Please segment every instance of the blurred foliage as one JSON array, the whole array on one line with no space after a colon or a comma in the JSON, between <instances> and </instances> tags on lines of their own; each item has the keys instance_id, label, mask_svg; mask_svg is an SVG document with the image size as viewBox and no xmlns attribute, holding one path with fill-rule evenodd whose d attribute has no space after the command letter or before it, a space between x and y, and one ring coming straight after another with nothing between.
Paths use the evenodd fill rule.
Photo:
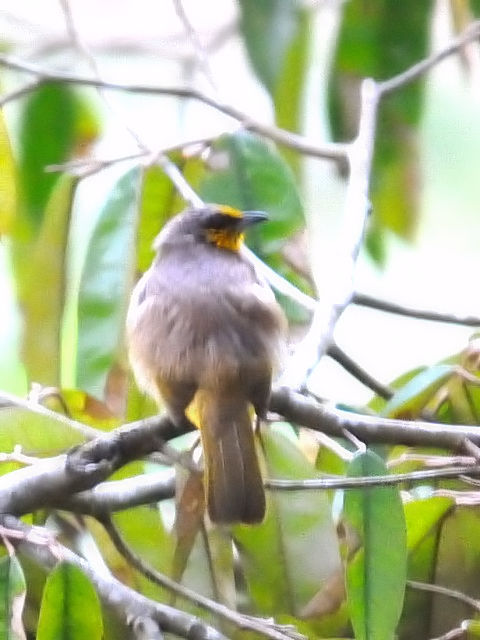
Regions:
<instances>
[{"instance_id":1,"label":"blurred foliage","mask_svg":"<svg viewBox=\"0 0 480 640\"><path fill-rule=\"evenodd\" d=\"M250 60L259 79L268 91L272 99L277 125L291 131L300 131L301 125L303 91L309 62L309 44L312 27L312 12L298 0L240 0L241 17L240 26ZM300 168L299 156L289 149L282 152L298 175Z\"/></svg>"},{"instance_id":2,"label":"blurred foliage","mask_svg":"<svg viewBox=\"0 0 480 640\"><path fill-rule=\"evenodd\" d=\"M128 368L123 335L126 306L134 282L149 266L153 256L152 242L168 219L187 205L161 166L132 160L84 177L48 166L84 160L95 143L104 141L105 132L91 100L70 86L51 83L40 86L11 108L17 111L12 119L0 115L0 233L7 253L23 329L18 356L44 407L0 405L0 453L20 453L41 458L59 455L97 432L80 430L70 418L102 431L154 414L157 407L137 389ZM308 638L425 639L447 632L474 612L437 594L405 589L407 578L453 587L479 598L480 524L477 506L458 505L447 489L463 487L456 481L337 491L268 491L267 515L262 525L216 528L205 522L202 478L178 465L176 498L127 509L112 516L119 532L132 549L153 568L232 608L294 626ZM308 293L312 293L308 270L291 263L284 250L305 230L302 177L303 158L249 132L246 128L217 136L189 149L168 152L168 158L203 199L246 209L265 209L271 220L249 233L248 244L278 272ZM431 2L380 0L353 0L343 3L331 64L328 98L333 136L349 140L355 133L358 116L358 87L364 75L385 80L425 56L432 15ZM126 637L120 622L101 609L94 588L82 571L62 562L46 577L7 545L0 559L0 638L19 640L24 623L29 638ZM298 0L239 0L239 30L255 76L269 94L276 125L301 132L307 83L315 54L309 47L315 9ZM373 257L381 259L386 228L409 240L417 224L419 170L416 134L423 111L423 82L418 82L389 97L381 107L372 178L373 216L367 244ZM407 371L391 383L392 399L374 398L364 412L398 419L428 419L451 424L480 425L480 350L477 336L464 349L444 360ZM397 469L410 470L425 467L425 451L402 447L381 447L382 457L369 450L353 454L336 443L328 446L281 422L259 430L257 446L265 476L299 481L329 475L356 477L383 475ZM103 528L92 518L87 518L67 543L96 567L103 562L118 578L144 595L205 617L205 612L141 576L121 557ZM454 28L459 30L480 12L478 1L451 0ZM164 469L156 462L137 461L115 472L114 479L126 479ZM294 330L302 329L305 313L283 300ZM2 477L21 467L18 457L8 455L0 463ZM101 194L84 220L85 191L92 189ZM169 443L188 457L193 440L185 437ZM229 627L223 632L231 638L259 637ZM45 512L31 514L30 519L51 526ZM478 635L478 620L468 622L471 636ZM65 386L68 371L75 371L75 383ZM67 302L76 313L66 314Z\"/></svg>"},{"instance_id":3,"label":"blurred foliage","mask_svg":"<svg viewBox=\"0 0 480 640\"><path fill-rule=\"evenodd\" d=\"M413 0L399 3L394 0L361 0L345 3L331 76L329 96L330 117L334 138L346 140L355 136L358 119L359 93L361 78L368 77L384 80L405 70L427 55L432 2L417 2ZM383 260L382 232L385 227L405 238L410 238L417 225L419 200L420 167L418 161L416 130L422 114L423 80L405 86L402 91L389 96L381 106L378 120L371 196L373 211L367 244L371 254L377 260Z\"/></svg>"}]
</instances>

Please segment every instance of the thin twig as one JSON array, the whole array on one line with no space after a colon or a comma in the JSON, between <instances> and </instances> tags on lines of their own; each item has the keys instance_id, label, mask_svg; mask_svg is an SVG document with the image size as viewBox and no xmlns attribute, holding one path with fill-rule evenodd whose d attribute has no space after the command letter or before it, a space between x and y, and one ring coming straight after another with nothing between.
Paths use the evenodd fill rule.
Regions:
<instances>
[{"instance_id":1,"label":"thin twig","mask_svg":"<svg viewBox=\"0 0 480 640\"><path fill-rule=\"evenodd\" d=\"M173 0L173 3L176 13L183 25L187 36L193 46L194 54L199 66L215 93L218 91L209 62L205 47L204 47L185 10L182 0Z\"/></svg>"},{"instance_id":2,"label":"thin twig","mask_svg":"<svg viewBox=\"0 0 480 640\"><path fill-rule=\"evenodd\" d=\"M84 58L96 78L101 82L102 79L99 67L96 60L90 52L88 48L83 41L77 29L70 4L70 0L59 0L63 12L68 35L74 49L76 49L79 55ZM131 136L140 150L145 151L149 151L136 132L124 119L119 112L117 107L113 104L101 87L97 87L99 93L105 104L112 114Z\"/></svg>"},{"instance_id":3,"label":"thin twig","mask_svg":"<svg viewBox=\"0 0 480 640\"><path fill-rule=\"evenodd\" d=\"M438 489L431 492L431 497L445 497L454 501L457 506L475 506L480 504L480 492L476 491L464 491L444 489ZM467 478L464 476L460 476L460 480L466 482Z\"/></svg>"},{"instance_id":4,"label":"thin twig","mask_svg":"<svg viewBox=\"0 0 480 640\"><path fill-rule=\"evenodd\" d=\"M152 164L158 164L169 178L182 198L192 207L201 208L206 205L190 185L175 163L172 162L165 153L161 152L152 155Z\"/></svg>"},{"instance_id":5,"label":"thin twig","mask_svg":"<svg viewBox=\"0 0 480 640\"><path fill-rule=\"evenodd\" d=\"M29 73L34 75L44 82L55 82L107 89L114 91L152 95L174 96L180 98L191 99L201 102L241 123L247 129L308 156L337 160L345 160L349 145L341 143L312 143L309 138L266 124L260 123L234 106L219 101L197 89L185 87L165 87L142 84L113 82L51 69L23 60L8 54L0 54L0 65L12 69ZM4 104L0 98L0 107Z\"/></svg>"},{"instance_id":6,"label":"thin twig","mask_svg":"<svg viewBox=\"0 0 480 640\"><path fill-rule=\"evenodd\" d=\"M22 97L29 94L39 87L43 84L43 80L39 78L25 84L20 87L9 92L0 97L0 109L6 104L13 101L17 100Z\"/></svg>"},{"instance_id":7,"label":"thin twig","mask_svg":"<svg viewBox=\"0 0 480 640\"><path fill-rule=\"evenodd\" d=\"M118 552L136 569L154 583L160 585L176 595L189 601L209 612L214 614L231 623L243 630L253 631L273 640L291 640L291 638L304 638L300 634L292 635L284 633L275 628L277 626L269 621L242 615L220 603L214 601L180 584L146 564L131 548L125 541L110 518L106 518L101 522Z\"/></svg>"},{"instance_id":8,"label":"thin twig","mask_svg":"<svg viewBox=\"0 0 480 640\"><path fill-rule=\"evenodd\" d=\"M265 486L271 489L291 491L302 490L347 489L395 485L403 483L422 482L433 479L444 478L458 477L463 474L480 474L480 467L475 465L470 465L466 466L441 469L431 469L398 474L356 477L336 477L320 478L301 480L270 479L265 482Z\"/></svg>"},{"instance_id":9,"label":"thin twig","mask_svg":"<svg viewBox=\"0 0 480 640\"><path fill-rule=\"evenodd\" d=\"M428 640L455 640L459 638L463 638L465 636L466 630L461 626L450 630L440 636L437 636Z\"/></svg>"},{"instance_id":10,"label":"thin twig","mask_svg":"<svg viewBox=\"0 0 480 640\"><path fill-rule=\"evenodd\" d=\"M393 390L378 381L359 365L334 342L330 346L327 352L329 356L344 368L349 373L365 386L369 388L381 397L388 400L393 396Z\"/></svg>"},{"instance_id":11,"label":"thin twig","mask_svg":"<svg viewBox=\"0 0 480 640\"><path fill-rule=\"evenodd\" d=\"M353 297L352 302L358 305L390 313L418 319L431 320L431 321L476 327L480 326L480 316L470 315L465 316L412 307L402 305L357 292Z\"/></svg>"},{"instance_id":12,"label":"thin twig","mask_svg":"<svg viewBox=\"0 0 480 640\"><path fill-rule=\"evenodd\" d=\"M466 44L479 38L480 36L480 20L472 23L454 40L448 45L440 51L421 61L411 67L405 71L393 77L378 84L379 91L382 97L394 92L424 75L431 69L443 60L463 48Z\"/></svg>"},{"instance_id":13,"label":"thin twig","mask_svg":"<svg viewBox=\"0 0 480 640\"><path fill-rule=\"evenodd\" d=\"M402 453L401 455L388 461L387 464L388 468L392 468L408 462L413 462L420 463L425 466L437 468L449 465L467 465L476 463L476 458L472 456L456 456L434 455L411 453Z\"/></svg>"},{"instance_id":14,"label":"thin twig","mask_svg":"<svg viewBox=\"0 0 480 640\"><path fill-rule=\"evenodd\" d=\"M443 586L427 583L411 580L407 580L407 587L417 590L425 591L445 596L462 602L472 608L476 611L480 612L480 601L457 590L451 589Z\"/></svg>"}]
</instances>

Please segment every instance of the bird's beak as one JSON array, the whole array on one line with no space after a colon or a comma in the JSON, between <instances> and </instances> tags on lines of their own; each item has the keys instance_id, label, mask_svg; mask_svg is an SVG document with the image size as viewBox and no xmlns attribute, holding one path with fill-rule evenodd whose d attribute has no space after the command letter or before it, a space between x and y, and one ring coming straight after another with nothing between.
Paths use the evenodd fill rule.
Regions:
<instances>
[{"instance_id":1,"label":"bird's beak","mask_svg":"<svg viewBox=\"0 0 480 640\"><path fill-rule=\"evenodd\" d=\"M243 230L255 224L266 221L268 218L268 213L261 211L244 211L242 217L238 221L238 226L239 230Z\"/></svg>"}]
</instances>

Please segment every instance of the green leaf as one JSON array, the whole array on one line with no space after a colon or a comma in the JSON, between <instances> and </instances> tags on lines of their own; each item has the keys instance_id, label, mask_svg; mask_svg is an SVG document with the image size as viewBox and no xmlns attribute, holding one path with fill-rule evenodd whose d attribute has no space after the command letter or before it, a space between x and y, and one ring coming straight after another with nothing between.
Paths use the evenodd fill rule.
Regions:
<instances>
[{"instance_id":1,"label":"green leaf","mask_svg":"<svg viewBox=\"0 0 480 640\"><path fill-rule=\"evenodd\" d=\"M448 381L455 373L456 367L451 365L440 364L428 368L422 371L407 382L402 388L398 390L385 406L381 414L391 418L402 417L406 417L415 418L440 388L445 385Z\"/></svg>"},{"instance_id":2,"label":"green leaf","mask_svg":"<svg viewBox=\"0 0 480 640\"><path fill-rule=\"evenodd\" d=\"M63 175L56 184L46 206L42 224L34 245L29 254L28 261L17 274L20 300L24 314L23 357L29 379L45 385L60 386L61 335L63 312L67 283L66 264L68 239L71 211L77 180L69 175Z\"/></svg>"},{"instance_id":3,"label":"green leaf","mask_svg":"<svg viewBox=\"0 0 480 640\"><path fill-rule=\"evenodd\" d=\"M429 498L416 500L408 502L404 505L405 516L407 532L407 546L409 553L418 546L431 530L439 524L448 512L454 505L454 500L451 498L434 496Z\"/></svg>"},{"instance_id":4,"label":"green leaf","mask_svg":"<svg viewBox=\"0 0 480 640\"><path fill-rule=\"evenodd\" d=\"M242 557L242 564L250 596L255 605L255 613L259 615L299 614L326 579L341 568L339 547L328 498L323 492L297 491L293 492L269 491L267 495L267 514L263 523L255 527L243 526L234 526L234 537ZM297 446L295 441L272 428L262 431L262 442L269 478L303 479L315 477L319 475Z\"/></svg>"},{"instance_id":5,"label":"green leaf","mask_svg":"<svg viewBox=\"0 0 480 640\"><path fill-rule=\"evenodd\" d=\"M300 132L302 127L303 104L304 88L308 69L310 48L310 36L313 30L312 21L313 13L306 8L298 8L296 16L296 26L295 33L285 54L283 67L277 81L273 94L276 124L280 127L289 131ZM282 148L281 152L283 157L289 162L297 177L300 177L300 165L302 158L294 149Z\"/></svg>"},{"instance_id":6,"label":"green leaf","mask_svg":"<svg viewBox=\"0 0 480 640\"><path fill-rule=\"evenodd\" d=\"M0 408L0 451L11 452L16 445L21 445L23 454L42 456L54 456L73 446L85 441L85 435L73 426L61 416L55 417L54 413L36 413L27 409L9 406Z\"/></svg>"},{"instance_id":7,"label":"green leaf","mask_svg":"<svg viewBox=\"0 0 480 640\"><path fill-rule=\"evenodd\" d=\"M418 367L412 370L411 370L406 373L402 374L394 380L390 382L388 386L393 389L396 390L403 388L408 382L418 374L426 369L426 367ZM376 413L382 413L388 401L381 397L377 395L368 403L367 407Z\"/></svg>"},{"instance_id":8,"label":"green leaf","mask_svg":"<svg viewBox=\"0 0 480 640\"><path fill-rule=\"evenodd\" d=\"M155 238L165 223L172 216L172 205L175 200L175 190L172 182L160 167L152 166L145 170L143 179L139 222L137 236L137 268L140 273L145 272L150 265L154 256L154 251L152 245Z\"/></svg>"},{"instance_id":9,"label":"green leaf","mask_svg":"<svg viewBox=\"0 0 480 640\"><path fill-rule=\"evenodd\" d=\"M250 60L257 75L269 91L273 94L286 57L298 28L299 14L299 3L294 0L240 0L241 19L240 26Z\"/></svg>"},{"instance_id":10,"label":"green leaf","mask_svg":"<svg viewBox=\"0 0 480 640\"><path fill-rule=\"evenodd\" d=\"M398 629L398 637L407 640L411 638L431 638L429 631L431 616L432 594L427 592L407 588L404 606ZM438 547L438 542L442 521L440 521L410 553L408 561L408 579L430 583L434 582L434 578Z\"/></svg>"},{"instance_id":11,"label":"green leaf","mask_svg":"<svg viewBox=\"0 0 480 640\"><path fill-rule=\"evenodd\" d=\"M288 237L300 228L303 222L303 210L293 173L274 148L250 133L242 132L221 136L212 146L211 166L217 167L208 174L200 184L200 193L205 201L223 203L244 210L260 209L266 211L271 217L266 224L257 226L248 236L249 246L267 256L278 253Z\"/></svg>"},{"instance_id":12,"label":"green leaf","mask_svg":"<svg viewBox=\"0 0 480 640\"><path fill-rule=\"evenodd\" d=\"M370 77L381 80L403 71L427 55L432 3L409 0L399 3L394 0L373 0L366 5L360 1L345 3L331 76L329 102L331 124L336 138L351 139L356 133L358 109L352 97L357 95L361 78ZM416 226L419 201L418 183L419 179L417 142L415 136L422 112L424 81L416 81L390 96L381 106L377 128L371 197L373 208L371 233L375 238L369 245L374 248L373 258L383 255L378 232L386 227L405 238L411 238Z\"/></svg>"},{"instance_id":13,"label":"green leaf","mask_svg":"<svg viewBox=\"0 0 480 640\"><path fill-rule=\"evenodd\" d=\"M52 571L47 580L43 595L40 612L37 635L37 640L83 640L87 639L92 640L101 640L103 633L103 627L100 603L94 587L86 576L78 567L62 562Z\"/></svg>"},{"instance_id":14,"label":"green leaf","mask_svg":"<svg viewBox=\"0 0 480 640\"><path fill-rule=\"evenodd\" d=\"M433 583L447 587L478 598L478 577L480 573L480 515L477 509L469 507L456 507L445 520L443 524L437 550L435 573L433 577ZM458 627L458 622L471 614L472 609L456 599L447 599L437 595L433 599L431 622L429 637L435 637L443 630Z\"/></svg>"},{"instance_id":15,"label":"green leaf","mask_svg":"<svg viewBox=\"0 0 480 640\"><path fill-rule=\"evenodd\" d=\"M17 197L16 171L9 138L2 110L0 110L0 167L2 168L0 174L0 235L8 233L11 228L15 214Z\"/></svg>"},{"instance_id":16,"label":"green leaf","mask_svg":"<svg viewBox=\"0 0 480 640\"><path fill-rule=\"evenodd\" d=\"M25 635L22 622L22 614L26 592L26 584L22 568L15 555L6 555L0 559L0 638L3 640L25 640Z\"/></svg>"},{"instance_id":17,"label":"green leaf","mask_svg":"<svg viewBox=\"0 0 480 640\"><path fill-rule=\"evenodd\" d=\"M347 579L347 591L351 620L356 640L392 640L402 610L405 588L407 555L405 519L399 492L396 487L370 487L370 488L347 490L345 497L345 517L349 525L359 536L362 546L348 563L346 575ZM348 476L352 477L382 475L389 473L382 460L374 453L368 451L356 455L349 467Z\"/></svg>"},{"instance_id":18,"label":"green leaf","mask_svg":"<svg viewBox=\"0 0 480 640\"><path fill-rule=\"evenodd\" d=\"M20 189L25 207L27 236L38 229L42 222L45 206L58 179L59 174L44 172L47 165L65 162L74 151L77 114L77 96L69 86L58 84L47 84L39 88L29 95L25 103L20 122L20 151L19 174Z\"/></svg>"},{"instance_id":19,"label":"green leaf","mask_svg":"<svg viewBox=\"0 0 480 640\"><path fill-rule=\"evenodd\" d=\"M267 89L272 97L274 105L276 124L287 130L298 132L301 127L302 105L303 92L308 65L309 57L312 12L296 0L240 0L241 15L240 28L252 66L257 76ZM288 161L298 175L300 159L299 154L292 150L282 149L282 154Z\"/></svg>"},{"instance_id":20,"label":"green leaf","mask_svg":"<svg viewBox=\"0 0 480 640\"><path fill-rule=\"evenodd\" d=\"M134 263L134 242L140 194L141 172L139 166L127 170L122 174L106 198L89 243L80 285L78 306L77 386L97 397L102 397L108 374L121 352L124 323L128 299L133 279Z\"/></svg>"}]
</instances>

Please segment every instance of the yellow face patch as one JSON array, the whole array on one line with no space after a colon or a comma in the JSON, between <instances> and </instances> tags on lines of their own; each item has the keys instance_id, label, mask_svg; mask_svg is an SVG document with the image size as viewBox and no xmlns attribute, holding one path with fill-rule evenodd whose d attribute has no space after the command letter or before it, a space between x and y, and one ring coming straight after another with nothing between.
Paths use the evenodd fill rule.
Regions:
<instances>
[{"instance_id":1,"label":"yellow face patch","mask_svg":"<svg viewBox=\"0 0 480 640\"><path fill-rule=\"evenodd\" d=\"M232 251L239 251L243 243L244 238L244 234L240 232L226 229L207 229L207 241L220 248Z\"/></svg>"},{"instance_id":2,"label":"yellow face patch","mask_svg":"<svg viewBox=\"0 0 480 640\"><path fill-rule=\"evenodd\" d=\"M222 214L227 215L234 218L242 218L243 216L243 212L235 208L231 207L227 205L218 205L218 209Z\"/></svg>"}]
</instances>

